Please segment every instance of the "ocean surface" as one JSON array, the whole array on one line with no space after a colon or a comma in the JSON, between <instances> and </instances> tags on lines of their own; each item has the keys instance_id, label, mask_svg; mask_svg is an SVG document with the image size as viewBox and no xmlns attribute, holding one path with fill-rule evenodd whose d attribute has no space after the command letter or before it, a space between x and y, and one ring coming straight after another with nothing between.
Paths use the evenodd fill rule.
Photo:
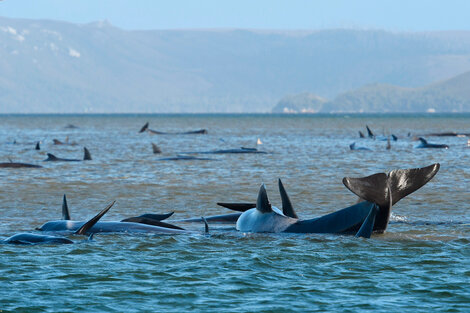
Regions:
<instances>
[{"instance_id":1,"label":"ocean surface","mask_svg":"<svg viewBox=\"0 0 470 313\"><path fill-rule=\"evenodd\" d=\"M102 220L117 220L146 213L176 212L171 219L230 213L215 202L255 202L261 182L265 183L271 204L281 206L276 180L281 177L300 218L310 218L335 211L355 203L358 198L343 186L342 177L360 177L401 168L421 167L440 162L441 170L429 183L394 206L391 221L385 234L375 234L369 239L327 234L252 234L236 232L234 225L210 225L210 234L205 236L203 224L179 224L195 232L189 235L164 235L96 234L91 242L82 236L71 236L76 243L71 245L0 246L0 312L341 312L470 312L470 148L463 137L425 137L429 142L448 144L450 149L415 149L419 143L414 137L436 132L453 131L470 133L470 114L424 115L0 115L0 162L12 161L39 164L44 168L0 168L0 240L20 232L31 232L46 221L61 219L62 196L66 193L73 220L87 220L112 201L117 202ZM160 161L159 158L174 156L181 152L236 148L256 147L270 154L237 154L201 155L215 160ZM169 132L208 129L207 135L155 135L137 132L147 121L154 130ZM378 135L395 134L398 138L387 151L385 141L359 138L358 131L366 132L366 124ZM90 150L93 160L85 162L43 162L47 153L66 158L83 158L83 146ZM373 151L349 151L349 145L354 142ZM65 140L77 145L53 145L53 139ZM162 155L153 154L151 142L162 149ZM42 150L33 149L39 140ZM71 123L79 128L66 128Z\"/></svg>"}]
</instances>

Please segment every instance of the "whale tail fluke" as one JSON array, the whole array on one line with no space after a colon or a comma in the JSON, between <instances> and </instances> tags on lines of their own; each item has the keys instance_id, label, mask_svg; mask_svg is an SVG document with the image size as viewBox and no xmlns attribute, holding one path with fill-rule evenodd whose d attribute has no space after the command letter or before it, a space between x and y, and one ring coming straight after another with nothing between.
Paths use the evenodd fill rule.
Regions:
<instances>
[{"instance_id":1,"label":"whale tail fluke","mask_svg":"<svg viewBox=\"0 0 470 313\"><path fill-rule=\"evenodd\" d=\"M139 133L142 133L147 130L149 126L149 122L148 122L140 129Z\"/></svg>"},{"instance_id":2,"label":"whale tail fluke","mask_svg":"<svg viewBox=\"0 0 470 313\"><path fill-rule=\"evenodd\" d=\"M347 177L343 178L343 183L348 189L361 198L367 201L377 204L380 208L377 214L374 230L383 231L386 229L390 216L391 210L391 206L395 204L401 199L422 187L436 175L440 167L440 163L436 163L429 166L421 168L393 170L387 174L383 173L379 173L361 178L351 178Z\"/></svg>"},{"instance_id":3,"label":"whale tail fluke","mask_svg":"<svg viewBox=\"0 0 470 313\"><path fill-rule=\"evenodd\" d=\"M74 233L78 235L83 235L87 233L101 218L103 216L108 212L110 208L114 205L115 201L109 204L109 205L88 221Z\"/></svg>"},{"instance_id":4,"label":"whale tail fluke","mask_svg":"<svg viewBox=\"0 0 470 313\"><path fill-rule=\"evenodd\" d=\"M281 198L282 204L282 210L284 215L293 218L298 218L298 217L293 207L289 197L285 189L281 180L280 178L278 181L279 190Z\"/></svg>"},{"instance_id":5,"label":"whale tail fluke","mask_svg":"<svg viewBox=\"0 0 470 313\"><path fill-rule=\"evenodd\" d=\"M66 197L65 193L63 197L62 210L62 220L68 220L72 219L70 217L69 209L67 203Z\"/></svg>"},{"instance_id":6,"label":"whale tail fluke","mask_svg":"<svg viewBox=\"0 0 470 313\"><path fill-rule=\"evenodd\" d=\"M91 155L89 151L85 146L84 149L84 159L82 160L92 160Z\"/></svg>"}]
</instances>

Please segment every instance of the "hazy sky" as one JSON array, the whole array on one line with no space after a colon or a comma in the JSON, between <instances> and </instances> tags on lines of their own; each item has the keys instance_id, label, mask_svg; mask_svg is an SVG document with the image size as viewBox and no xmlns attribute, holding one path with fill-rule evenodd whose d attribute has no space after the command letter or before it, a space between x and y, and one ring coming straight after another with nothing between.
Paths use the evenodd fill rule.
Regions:
<instances>
[{"instance_id":1,"label":"hazy sky","mask_svg":"<svg viewBox=\"0 0 470 313\"><path fill-rule=\"evenodd\" d=\"M397 31L452 30L470 30L470 1L464 0L341 0L310 1L306 0L288 0L284 1L272 0L171 0L164 1L152 0L0 0L0 16L18 18L49 19L83 23L108 19L113 25L126 29L164 29L187 28L245 28L268 29L313 29L336 28L370 28Z\"/></svg>"}]
</instances>

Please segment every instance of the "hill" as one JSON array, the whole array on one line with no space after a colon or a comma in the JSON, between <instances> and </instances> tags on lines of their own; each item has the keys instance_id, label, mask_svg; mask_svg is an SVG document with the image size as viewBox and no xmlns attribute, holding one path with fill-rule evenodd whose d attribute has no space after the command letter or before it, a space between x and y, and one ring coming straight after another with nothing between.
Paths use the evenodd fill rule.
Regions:
<instances>
[{"instance_id":1,"label":"hill","mask_svg":"<svg viewBox=\"0 0 470 313\"><path fill-rule=\"evenodd\" d=\"M384 84L377 84L369 85L347 92L341 94L331 101L325 100L320 104L313 104L314 108L312 111L312 100L313 95L301 94L284 98L273 108L273 112L336 112L470 112L470 75L470 71L465 73L441 82L431 84L427 86L418 88L407 88Z\"/></svg>"},{"instance_id":2,"label":"hill","mask_svg":"<svg viewBox=\"0 0 470 313\"><path fill-rule=\"evenodd\" d=\"M60 112L250 112L268 112L285 94L297 94L307 91L332 100L338 95L365 85L379 82L385 84L412 87L422 86L460 74L470 69L470 32L397 33L374 30L275 31L239 30L169 30L127 31L114 27L108 23L74 24L55 21L0 18L0 113Z\"/></svg>"}]
</instances>

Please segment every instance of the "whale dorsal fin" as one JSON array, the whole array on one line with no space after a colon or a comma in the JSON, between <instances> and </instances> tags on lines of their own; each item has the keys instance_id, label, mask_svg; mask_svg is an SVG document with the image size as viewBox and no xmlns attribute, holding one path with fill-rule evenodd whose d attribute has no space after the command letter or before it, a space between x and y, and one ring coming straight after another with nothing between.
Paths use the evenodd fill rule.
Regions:
<instances>
[{"instance_id":1,"label":"whale dorsal fin","mask_svg":"<svg viewBox=\"0 0 470 313\"><path fill-rule=\"evenodd\" d=\"M254 203L231 203L217 202L217 205L227 208L231 210L240 212L244 212L248 210L256 207L256 204Z\"/></svg>"},{"instance_id":2,"label":"whale dorsal fin","mask_svg":"<svg viewBox=\"0 0 470 313\"><path fill-rule=\"evenodd\" d=\"M39 140L36 144L35 149L36 150L40 150L40 144Z\"/></svg>"},{"instance_id":3,"label":"whale dorsal fin","mask_svg":"<svg viewBox=\"0 0 470 313\"><path fill-rule=\"evenodd\" d=\"M282 204L282 210L284 215L293 218L298 218L298 217L293 207L289 197L285 189L281 180L280 178L278 181L279 188Z\"/></svg>"},{"instance_id":4,"label":"whale dorsal fin","mask_svg":"<svg viewBox=\"0 0 470 313\"><path fill-rule=\"evenodd\" d=\"M270 203L269 202L267 195L266 189L264 183L263 183L260 188L256 204L256 209L259 211L263 213L267 213L272 212L272 208Z\"/></svg>"},{"instance_id":5,"label":"whale dorsal fin","mask_svg":"<svg viewBox=\"0 0 470 313\"><path fill-rule=\"evenodd\" d=\"M425 138L419 137L420 142L424 145L427 145L428 144L427 140L423 139Z\"/></svg>"},{"instance_id":6,"label":"whale dorsal fin","mask_svg":"<svg viewBox=\"0 0 470 313\"><path fill-rule=\"evenodd\" d=\"M114 205L115 201L109 204L109 205L88 221L74 233L78 235L83 235L87 233L100 219L101 217L105 215L108 210Z\"/></svg>"},{"instance_id":7,"label":"whale dorsal fin","mask_svg":"<svg viewBox=\"0 0 470 313\"><path fill-rule=\"evenodd\" d=\"M62 220L69 220L71 219L70 216L68 207L65 193L63 197L62 210Z\"/></svg>"},{"instance_id":8,"label":"whale dorsal fin","mask_svg":"<svg viewBox=\"0 0 470 313\"><path fill-rule=\"evenodd\" d=\"M82 160L92 160L91 155L89 151L85 146L84 149L84 159Z\"/></svg>"},{"instance_id":9,"label":"whale dorsal fin","mask_svg":"<svg viewBox=\"0 0 470 313\"><path fill-rule=\"evenodd\" d=\"M374 137L374 134L373 133L368 126L367 124L366 127L368 134L369 137L372 138Z\"/></svg>"},{"instance_id":10,"label":"whale dorsal fin","mask_svg":"<svg viewBox=\"0 0 470 313\"><path fill-rule=\"evenodd\" d=\"M353 143L349 145L350 149L350 150L354 150L355 148L355 142L353 142Z\"/></svg>"},{"instance_id":11,"label":"whale dorsal fin","mask_svg":"<svg viewBox=\"0 0 470 313\"><path fill-rule=\"evenodd\" d=\"M44 161L51 161L58 160L58 158L54 155L50 153L47 153L47 159Z\"/></svg>"},{"instance_id":12,"label":"whale dorsal fin","mask_svg":"<svg viewBox=\"0 0 470 313\"><path fill-rule=\"evenodd\" d=\"M365 138L364 134L361 132L363 131L359 131L359 137L361 138Z\"/></svg>"},{"instance_id":13,"label":"whale dorsal fin","mask_svg":"<svg viewBox=\"0 0 470 313\"><path fill-rule=\"evenodd\" d=\"M147 130L149 125L149 122L148 122L140 129L139 133L141 133Z\"/></svg>"},{"instance_id":14,"label":"whale dorsal fin","mask_svg":"<svg viewBox=\"0 0 470 313\"><path fill-rule=\"evenodd\" d=\"M162 152L160 148L154 143L152 143L152 149L154 154L160 154Z\"/></svg>"}]
</instances>

